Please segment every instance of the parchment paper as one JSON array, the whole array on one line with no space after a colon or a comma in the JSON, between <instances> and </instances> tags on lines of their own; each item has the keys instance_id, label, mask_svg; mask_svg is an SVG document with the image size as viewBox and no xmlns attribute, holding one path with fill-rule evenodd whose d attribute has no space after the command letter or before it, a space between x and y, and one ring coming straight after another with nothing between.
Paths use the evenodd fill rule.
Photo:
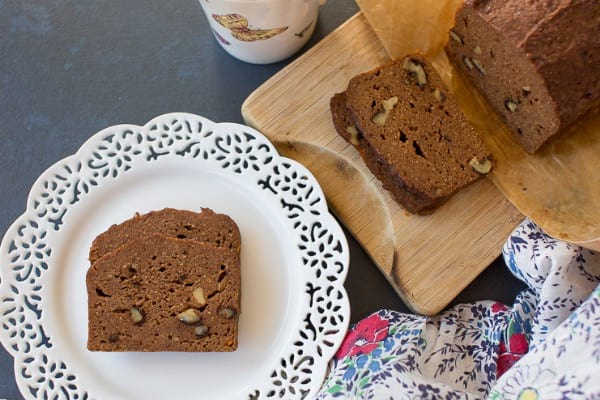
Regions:
<instances>
[{"instance_id":1,"label":"parchment paper","mask_svg":"<svg viewBox=\"0 0 600 400\"><path fill-rule=\"evenodd\" d=\"M356 0L391 58L397 58L419 49L431 59L436 69L455 96L461 108L469 120L480 133L497 162L495 169L489 176L494 183L521 212L533 220L552 236L600 251L600 114L598 107L554 138L534 155L529 155L517 143L508 129L473 86L453 69L443 51L443 47L447 40L448 30L454 25L454 15L463 0Z\"/></svg>"}]
</instances>

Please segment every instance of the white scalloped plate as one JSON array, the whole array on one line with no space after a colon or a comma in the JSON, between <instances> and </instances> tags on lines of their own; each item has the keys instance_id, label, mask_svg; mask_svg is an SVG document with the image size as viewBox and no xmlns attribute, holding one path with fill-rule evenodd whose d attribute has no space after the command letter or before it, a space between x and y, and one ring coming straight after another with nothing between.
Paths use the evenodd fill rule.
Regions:
<instances>
[{"instance_id":1,"label":"white scalloped plate","mask_svg":"<svg viewBox=\"0 0 600 400\"><path fill-rule=\"evenodd\" d=\"M310 397L316 393L325 375L327 363L343 339L349 320L349 304L343 285L348 266L348 248L341 228L329 213L323 193L314 177L302 165L278 155L268 140L258 132L244 125L215 123L193 114L174 113L157 117L144 126L120 125L105 129L88 140L77 153L53 165L35 182L29 196L26 211L7 231L0 248L0 341L14 358L17 383L26 399L145 399L289 399ZM87 351L87 298L85 284L88 251L93 238L111 225L139 213L166 207L197 210L204 206L231 216L238 223L242 236L242 303L238 350L231 353L95 353Z\"/></svg>"}]
</instances>

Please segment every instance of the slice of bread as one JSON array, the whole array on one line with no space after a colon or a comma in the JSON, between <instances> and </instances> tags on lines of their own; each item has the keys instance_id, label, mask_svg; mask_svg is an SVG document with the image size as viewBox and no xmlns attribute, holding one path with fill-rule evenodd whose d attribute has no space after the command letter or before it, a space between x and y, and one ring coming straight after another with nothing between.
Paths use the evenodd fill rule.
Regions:
<instances>
[{"instance_id":1,"label":"slice of bread","mask_svg":"<svg viewBox=\"0 0 600 400\"><path fill-rule=\"evenodd\" d=\"M240 258L238 252L201 243L194 240L168 237L161 234L150 234L131 240L96 260L88 270L86 278L88 297L88 349L94 351L232 351L237 348L238 318L240 310Z\"/></svg>"},{"instance_id":2,"label":"slice of bread","mask_svg":"<svg viewBox=\"0 0 600 400\"><path fill-rule=\"evenodd\" d=\"M186 210L167 208L157 211L153 211L143 215L136 214L133 218L112 226L93 241L89 254L89 259L92 264L105 254L115 249L131 240L157 233L167 236L185 239L191 239L218 247L227 248L239 253L241 244L239 229L235 223L229 216L216 213L206 207L199 213Z\"/></svg>"},{"instance_id":3,"label":"slice of bread","mask_svg":"<svg viewBox=\"0 0 600 400\"><path fill-rule=\"evenodd\" d=\"M393 195L400 205L412 213L425 214L440 206L456 192L489 172L492 166L491 157L477 133L468 122L430 64L419 53L401 59L352 78L345 93L336 94L331 100L330 105L335 128L339 134L357 148L366 164L372 172Z\"/></svg>"}]
</instances>

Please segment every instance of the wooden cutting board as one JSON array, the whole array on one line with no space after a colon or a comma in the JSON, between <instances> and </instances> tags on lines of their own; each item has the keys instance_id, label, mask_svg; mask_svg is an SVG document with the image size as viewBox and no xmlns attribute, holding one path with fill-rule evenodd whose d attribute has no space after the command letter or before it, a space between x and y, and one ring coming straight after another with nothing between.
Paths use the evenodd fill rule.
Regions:
<instances>
[{"instance_id":1,"label":"wooden cutting board","mask_svg":"<svg viewBox=\"0 0 600 400\"><path fill-rule=\"evenodd\" d=\"M324 191L331 209L361 244L406 304L415 312L430 315L437 313L450 303L468 284L500 254L502 245L510 233L524 217L488 179L482 179L460 192L430 216L409 215L400 207L367 168L356 150L335 133L329 110L329 101L332 95L345 89L348 82L353 76L371 69L389 60L385 50L362 14L358 13L302 56L271 78L248 97L241 108L245 122L265 134L283 155L300 161L315 175Z\"/></svg>"}]
</instances>

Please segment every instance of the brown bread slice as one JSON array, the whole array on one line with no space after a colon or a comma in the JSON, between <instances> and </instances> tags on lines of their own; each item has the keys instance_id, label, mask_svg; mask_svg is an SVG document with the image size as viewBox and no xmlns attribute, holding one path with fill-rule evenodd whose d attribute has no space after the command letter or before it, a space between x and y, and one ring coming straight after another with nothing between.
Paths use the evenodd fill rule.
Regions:
<instances>
[{"instance_id":1,"label":"brown bread slice","mask_svg":"<svg viewBox=\"0 0 600 400\"><path fill-rule=\"evenodd\" d=\"M239 253L241 242L239 230L236 224L229 216L216 213L205 207L199 213L186 210L180 210L169 208L157 211L153 211L143 215L136 214L133 218L112 226L93 241L89 254L89 259L92 264L105 254L115 249L131 240L157 233L172 237L192 239L204 243L211 244L217 247L227 248Z\"/></svg>"},{"instance_id":2,"label":"brown bread slice","mask_svg":"<svg viewBox=\"0 0 600 400\"><path fill-rule=\"evenodd\" d=\"M342 137L356 148L369 169L379 180L385 189L391 192L395 199L406 209L421 213L427 213L431 209L422 209L422 199L411 192L406 190L402 184L394 181L394 166L388 165L380 161L375 153L363 137L361 132L359 131L346 108L346 93L342 92L333 96L330 102L330 107L333 118L334 125L337 131Z\"/></svg>"},{"instance_id":3,"label":"brown bread slice","mask_svg":"<svg viewBox=\"0 0 600 400\"><path fill-rule=\"evenodd\" d=\"M338 94L332 98L330 105L335 126L340 135L357 147L367 166L405 209L412 213L426 214L445 202L453 193L476 180L491 169L491 157L478 135L466 119L429 63L419 53L403 59L395 61L353 78L346 89L345 113L343 110L344 94Z\"/></svg>"},{"instance_id":4,"label":"brown bread slice","mask_svg":"<svg viewBox=\"0 0 600 400\"><path fill-rule=\"evenodd\" d=\"M470 80L507 124L522 147L529 153L534 153L550 138L591 108L600 101L600 2L596 0L538 0L534 1L514 0L468 0L458 12L446 49L447 54L454 65Z\"/></svg>"},{"instance_id":5,"label":"brown bread slice","mask_svg":"<svg viewBox=\"0 0 600 400\"><path fill-rule=\"evenodd\" d=\"M130 241L98 259L88 270L86 280L88 296L88 349L94 351L232 351L237 348L238 318L240 310L240 253L191 240L171 238L157 233ZM185 323L180 320L184 311L190 317L198 316L198 321Z\"/></svg>"}]
</instances>

